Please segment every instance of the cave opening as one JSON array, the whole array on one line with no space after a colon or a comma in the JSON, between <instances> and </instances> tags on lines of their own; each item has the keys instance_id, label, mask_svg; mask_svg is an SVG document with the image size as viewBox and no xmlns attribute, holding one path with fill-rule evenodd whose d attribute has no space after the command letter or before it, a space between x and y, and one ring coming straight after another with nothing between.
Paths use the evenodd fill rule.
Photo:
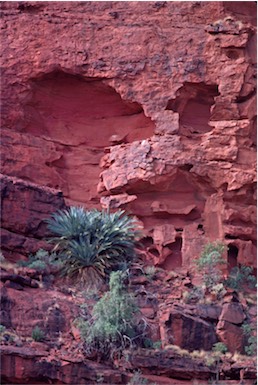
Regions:
<instances>
[{"instance_id":1,"label":"cave opening","mask_svg":"<svg viewBox=\"0 0 258 385\"><path fill-rule=\"evenodd\" d=\"M218 85L208 85L204 83L192 83L186 82L177 92L176 98L168 101L166 109L179 113L179 133L184 135L199 134L203 134L210 131L213 128L208 124L211 116L211 108L215 102L215 97L219 95L218 89Z\"/></svg>"},{"instance_id":2,"label":"cave opening","mask_svg":"<svg viewBox=\"0 0 258 385\"><path fill-rule=\"evenodd\" d=\"M165 260L165 261L159 266L165 270L169 271L177 269L182 267L182 238L179 234L175 239L175 242L167 244L166 247L167 251L168 249L168 254Z\"/></svg>"},{"instance_id":3,"label":"cave opening","mask_svg":"<svg viewBox=\"0 0 258 385\"><path fill-rule=\"evenodd\" d=\"M238 251L239 253L238 247L233 244L230 244L228 245L227 256L228 267L229 273L233 268L238 266Z\"/></svg>"}]
</instances>

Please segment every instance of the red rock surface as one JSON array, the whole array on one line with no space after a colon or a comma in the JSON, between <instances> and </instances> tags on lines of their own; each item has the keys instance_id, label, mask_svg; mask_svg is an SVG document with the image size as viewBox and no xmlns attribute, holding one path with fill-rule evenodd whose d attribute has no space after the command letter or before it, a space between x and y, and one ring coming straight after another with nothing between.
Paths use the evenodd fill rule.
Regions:
<instances>
[{"instance_id":1,"label":"red rock surface","mask_svg":"<svg viewBox=\"0 0 258 385\"><path fill-rule=\"evenodd\" d=\"M153 293L146 291L146 279L137 278L135 289L144 314L152 326L154 340L162 339L163 346L174 342L191 350L199 348L199 338L208 349L215 337L227 344L231 351L242 349L243 341L241 323L245 318L245 309L230 302L218 307L200 306L177 308L174 303L182 301L182 293L191 283L190 277L179 273L191 272L191 263L207 242L218 239L228 244L227 260L230 268L240 264L256 266L256 8L255 2L7 2L1 2L1 40L2 44L1 99L2 141L1 145L2 193L2 248L8 259L14 261L47 245L43 241L47 234L44 218L68 204L79 204L87 207L124 208L141 220L145 228L144 253L149 263L160 266L167 270L178 270L178 275L160 282ZM41 383L46 371L50 373L48 380L58 383L70 383L80 378L96 383L96 370L106 374L106 383L125 383L120 371L111 371L91 362L83 366L76 354L78 343L70 334L71 351L67 362L66 345L62 349L57 364L53 360L58 351L44 352L43 346L23 351L4 348L4 381L32 381ZM56 301L55 294L23 286L24 281L16 276L5 281L2 297L4 321L7 327L15 327L23 337L30 333L34 324L41 322L53 340L57 339L55 325L59 325L63 333L69 333L69 320L75 305L65 298ZM132 357L130 371L140 362L151 379L161 374L160 384L166 384L166 376L185 378L190 384L198 371L199 383L210 374L208 368L186 366L178 359L178 368L172 367L173 354L163 352L162 361L154 351L151 358L136 352ZM231 369L230 364L223 372L236 379L244 366ZM179 384L181 380L170 378L168 384ZM54 302L60 307L48 313ZM35 365L42 378L35 378Z\"/></svg>"},{"instance_id":2,"label":"red rock surface","mask_svg":"<svg viewBox=\"0 0 258 385\"><path fill-rule=\"evenodd\" d=\"M47 230L45 221L55 210L66 208L63 196L61 191L59 191L31 183L12 177L1 175L1 199L2 203L1 218L1 247L4 254L10 261L14 261L27 254L34 253L41 248L49 249L49 245L45 241L45 237L51 234Z\"/></svg>"},{"instance_id":3,"label":"red rock surface","mask_svg":"<svg viewBox=\"0 0 258 385\"><path fill-rule=\"evenodd\" d=\"M159 272L153 281L139 279L144 277L135 275L130 287L135 296L150 331L149 337L154 341L162 341L162 349L134 349L127 351L121 359L114 362L106 361L100 363L85 357L81 338L74 324L74 320L80 315L80 305L91 304L85 297L85 291L75 287L68 287L67 282L57 279L54 286L44 280L34 279L38 286L29 287L28 282L33 274L32 269L16 268L17 273L13 280L20 283L20 287L11 287L4 278L9 274L9 279L12 280L10 268L1 272L1 309L1 322L6 328L5 332L0 331L0 339L2 355L2 383L28 383L38 384L51 381L59 384L97 385L100 373L105 384L126 384L134 372L140 367L144 377L160 385L181 384L180 380L193 385L197 382L204 385L211 378L215 378L218 369L214 362L205 363L204 359L209 353L205 351L204 355L197 358L188 353L194 350L210 349L218 339L226 343L232 352L242 349L241 316L243 320L243 310L238 302L225 302L222 307L218 304L208 304L186 305L182 299L183 291L182 278L177 275L168 281L168 277L165 272ZM237 361L230 356L219 362L219 369L221 385L226 378L225 384L234 384L233 380L239 379L241 370L245 370L245 383L249 385L255 377L255 359L250 357L241 362L241 355ZM45 336L42 342L32 341L32 331L37 326L42 330ZM235 307L234 311L236 324L223 320L229 317L229 307ZM181 294L175 299L171 298L178 292L179 281Z\"/></svg>"},{"instance_id":4,"label":"red rock surface","mask_svg":"<svg viewBox=\"0 0 258 385\"><path fill-rule=\"evenodd\" d=\"M99 383L101 377L103 385L108 385L125 384L126 377L129 381L132 375L127 375L104 365L87 360L72 359L71 357L59 361L53 357L50 361L46 356L46 352L38 350L34 348L19 348L4 346L2 349L3 384L10 384L10 381L17 383L25 378L24 384L43 384L48 383L63 384L94 385ZM183 359L172 352L167 351L161 355L154 352L150 355L146 355L146 351L138 351L129 356L127 363L121 363L124 365L123 370L126 366L132 368L140 362L145 371L149 370L152 374L159 367L159 375L145 374L143 376L146 380L153 381L158 385L176 385L193 384L205 385L209 379L211 374L216 374L215 368L211 369L202 365L201 363L194 363L189 360ZM255 373L249 362L250 367L244 367L240 364L235 369L239 371L242 370L249 374L249 378L245 378L244 383L247 385L252 385L255 377ZM220 380L220 385L238 385L240 381L228 380ZM170 378L162 374L172 372L176 379Z\"/></svg>"},{"instance_id":5,"label":"red rock surface","mask_svg":"<svg viewBox=\"0 0 258 385\"><path fill-rule=\"evenodd\" d=\"M255 3L217 2L165 2L96 3L92 2L71 3L3 2L2 7L3 60L2 79L2 173L38 184L62 190L67 201L79 203L91 207L99 205L100 199L103 206L123 207L140 217L145 226L148 237L153 238L155 245L149 248L148 258L167 269L189 266L189 261L199 254L202 244L215 239L226 240L230 247L228 259L232 266L237 263L254 264L256 259L255 168L255 119L256 114L255 89ZM164 239L167 225L174 226L169 229L170 240Z\"/></svg>"}]
</instances>

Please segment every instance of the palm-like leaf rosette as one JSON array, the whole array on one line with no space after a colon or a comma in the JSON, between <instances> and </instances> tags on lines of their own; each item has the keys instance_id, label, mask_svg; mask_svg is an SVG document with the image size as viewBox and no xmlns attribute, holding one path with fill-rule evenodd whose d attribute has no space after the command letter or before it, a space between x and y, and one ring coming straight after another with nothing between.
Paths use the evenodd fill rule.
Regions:
<instances>
[{"instance_id":1,"label":"palm-like leaf rosette","mask_svg":"<svg viewBox=\"0 0 258 385\"><path fill-rule=\"evenodd\" d=\"M63 273L73 279L78 279L82 280L86 283L93 283L98 281L108 275L113 270L117 270L121 264L129 264L135 255L135 249L137 242L141 236L139 223L135 218L127 216L124 211L120 210L114 213L110 213L105 211L92 210L88 211L81 207L70 207L69 209L55 213L47 220L48 228L54 235L50 240L54 245L54 250L58 252L59 257L62 261L63 267Z\"/></svg>"}]
</instances>

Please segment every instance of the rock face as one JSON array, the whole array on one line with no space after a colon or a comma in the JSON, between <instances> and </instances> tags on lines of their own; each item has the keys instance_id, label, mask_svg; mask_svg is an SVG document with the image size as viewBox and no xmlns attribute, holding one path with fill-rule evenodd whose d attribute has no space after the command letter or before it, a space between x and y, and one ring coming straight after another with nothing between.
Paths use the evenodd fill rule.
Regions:
<instances>
[{"instance_id":1,"label":"rock face","mask_svg":"<svg viewBox=\"0 0 258 385\"><path fill-rule=\"evenodd\" d=\"M19 268L16 275L10 270L1 272L1 326L7 329L0 332L2 383L41 384L51 382L59 384L97 385L102 377L102 384L127 384L132 373L141 367L142 375L158 385L196 384L197 379L199 384L207 384L208 379L215 378L219 372L220 383L225 385L234 384L233 380L239 380L244 370L245 384L252 384L256 374L254 357L246 357L242 363L240 355L237 362L229 356L216 364L214 360L208 361L210 351L205 351L203 356L195 356L193 350L210 350L213 344L219 340L225 342L232 352L241 351L243 342L241 327L246 315L240 302L236 302L236 297L229 302L229 298L222 304L185 304L182 300L183 286L179 287L178 284L181 279L178 275L168 281L168 274L162 270L155 280L150 281L143 276L135 276L131 283L130 289L135 296L149 330L152 341L162 342L162 349L131 349L125 352L121 358L112 361L97 362L92 358L84 355L84 345L74 322L82 312L92 309L94 300L87 298L87 292L67 287L67 282L56 280L55 286L47 284L44 279L40 282L39 274L29 268ZM42 342L33 341L33 330L38 326L45 334ZM13 282L21 285L11 286ZM166 286L163 282L170 282Z\"/></svg>"},{"instance_id":2,"label":"rock face","mask_svg":"<svg viewBox=\"0 0 258 385\"><path fill-rule=\"evenodd\" d=\"M222 307L222 309L216 329L217 334L221 341L227 346L229 351L233 352L238 351L243 351L244 337L243 330L241 327L246 318L246 315L241 304L235 299L233 302L225 302Z\"/></svg>"},{"instance_id":3,"label":"rock face","mask_svg":"<svg viewBox=\"0 0 258 385\"><path fill-rule=\"evenodd\" d=\"M10 261L14 261L24 255L34 253L41 248L49 249L49 245L44 240L47 235L50 235L46 227L45 219L56 210L66 208L62 192L50 188L44 187L15 178L1 175L0 177L1 183L1 200L2 204L1 217L2 221L1 238L1 245L3 253L7 256Z\"/></svg>"},{"instance_id":4,"label":"rock face","mask_svg":"<svg viewBox=\"0 0 258 385\"><path fill-rule=\"evenodd\" d=\"M185 308L185 306L176 306L170 306L166 313L164 310L160 312L160 327L161 339L164 346L172 344L179 346L190 351L203 349L206 350L211 350L213 345L217 342L216 334L212 324L195 315L195 309L189 312Z\"/></svg>"},{"instance_id":5,"label":"rock face","mask_svg":"<svg viewBox=\"0 0 258 385\"><path fill-rule=\"evenodd\" d=\"M165 268L188 267L191 260L199 254L201 246L209 240L222 239L229 245L228 258L231 267L238 263L255 264L255 151L256 145L255 56L255 3L221 2L147 2L115 3L96 2L69 3L5 2L1 4L2 14L3 67L2 72L2 173L31 182L61 190L68 203L82 204L88 207L124 207L140 218L145 226L148 257L152 262Z\"/></svg>"},{"instance_id":6,"label":"rock face","mask_svg":"<svg viewBox=\"0 0 258 385\"><path fill-rule=\"evenodd\" d=\"M224 342L232 353L243 348L243 335L241 327L247 315L238 301L230 301L214 306L207 305L190 306L182 305L183 292L190 284L192 260L199 255L204 244L218 239L229 246L225 255L229 268L242 264L256 266L256 31L256 2L31 2L1 2L1 37L2 46L1 97L2 139L1 143L2 249L8 261L15 261L48 246L44 240L48 235L44 220L53 212L73 204L91 208L122 208L137 216L144 226L144 255L149 263L179 274L172 285L164 278L152 293L145 290L147 277L138 277L138 287L134 287L143 312L151 327L153 341L161 340L163 348L171 343L190 350L211 348L215 341ZM2 308L2 323L25 338L30 335L34 326L38 325L48 332L48 344L19 346L19 341L3 348L3 382L17 382L100 383L96 373L103 373L105 383L126 384L125 373L81 358L71 321L78 312L79 304L52 290L40 289L42 283L12 271L3 273ZM195 383L195 378L205 383L216 370L183 359L163 349L162 353L153 351L148 358L145 351L135 352L129 357L128 370L132 371L141 365L146 375L161 377L152 381L163 384ZM225 367L223 377L239 380L241 367ZM251 379L255 376L251 368L246 378Z\"/></svg>"}]
</instances>

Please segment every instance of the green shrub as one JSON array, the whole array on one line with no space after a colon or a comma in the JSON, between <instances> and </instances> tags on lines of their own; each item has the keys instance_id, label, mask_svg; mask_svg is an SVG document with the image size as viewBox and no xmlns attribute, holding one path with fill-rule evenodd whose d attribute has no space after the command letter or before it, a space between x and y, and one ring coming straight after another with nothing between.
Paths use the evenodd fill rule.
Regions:
<instances>
[{"instance_id":1,"label":"green shrub","mask_svg":"<svg viewBox=\"0 0 258 385\"><path fill-rule=\"evenodd\" d=\"M247 323L243 323L243 325L241 327L245 336L246 334L247 336L251 334L253 330L253 326L252 328L251 324Z\"/></svg>"},{"instance_id":2,"label":"green shrub","mask_svg":"<svg viewBox=\"0 0 258 385\"><path fill-rule=\"evenodd\" d=\"M218 342L214 344L212 350L215 353L220 353L224 354L228 351L227 347L224 343L220 342Z\"/></svg>"},{"instance_id":3,"label":"green shrub","mask_svg":"<svg viewBox=\"0 0 258 385\"><path fill-rule=\"evenodd\" d=\"M162 342L160 341L156 341L154 342L153 343L153 349L161 349L162 347Z\"/></svg>"},{"instance_id":4,"label":"green shrub","mask_svg":"<svg viewBox=\"0 0 258 385\"><path fill-rule=\"evenodd\" d=\"M102 356L107 358L115 354L119 355L125 348L137 345L139 337L143 335L143 331L140 327L137 316L139 312L134 299L125 289L123 285L123 273L120 271L110 273L110 290L94 305L91 317L87 315L76 322L80 330L82 339L85 341L85 352L89 354L94 351L98 352Z\"/></svg>"},{"instance_id":5,"label":"green shrub","mask_svg":"<svg viewBox=\"0 0 258 385\"><path fill-rule=\"evenodd\" d=\"M6 328L4 325L0 324L0 334L4 333L5 332Z\"/></svg>"},{"instance_id":6,"label":"green shrub","mask_svg":"<svg viewBox=\"0 0 258 385\"><path fill-rule=\"evenodd\" d=\"M251 324L245 323L242 325L242 329L245 336L246 337L246 341L245 352L248 356L255 356L257 353L257 338L254 334L256 330Z\"/></svg>"},{"instance_id":7,"label":"green shrub","mask_svg":"<svg viewBox=\"0 0 258 385\"><path fill-rule=\"evenodd\" d=\"M252 335L248 338L247 343L249 344L245 346L245 353L249 356L256 356L257 354L257 338L253 335Z\"/></svg>"},{"instance_id":8,"label":"green shrub","mask_svg":"<svg viewBox=\"0 0 258 385\"><path fill-rule=\"evenodd\" d=\"M54 267L55 268L60 268L61 264L57 257L56 253L50 253L47 251L43 249L39 249L34 255L30 255L27 261L18 261L17 263L19 266L26 267L37 270L37 271L42 273L50 270Z\"/></svg>"},{"instance_id":9,"label":"green shrub","mask_svg":"<svg viewBox=\"0 0 258 385\"><path fill-rule=\"evenodd\" d=\"M207 289L210 290L216 285L221 282L222 278L222 274L219 266L226 263L222 256L225 249L225 245L217 241L218 242L209 243L205 246L202 252L200 257L195 261L197 269L202 275L203 282Z\"/></svg>"},{"instance_id":10,"label":"green shrub","mask_svg":"<svg viewBox=\"0 0 258 385\"><path fill-rule=\"evenodd\" d=\"M253 268L248 266L242 265L239 267L234 267L231 271L229 276L225 281L225 285L228 287L233 289L237 291L243 291L247 285L250 288L255 288L256 286L256 278L253 274Z\"/></svg>"},{"instance_id":11,"label":"green shrub","mask_svg":"<svg viewBox=\"0 0 258 385\"><path fill-rule=\"evenodd\" d=\"M50 239L55 246L54 250L59 252L59 257L63 263L63 274L68 276L73 279L78 279L86 283L95 283L100 281L110 274L112 270L121 269L122 265L130 263L135 254L135 246L140 235L138 222L135 219L125 215L125 212L120 210L115 213L95 210L86 211L81 207L71 207L67 210L59 211L47 220L49 230L57 236Z\"/></svg>"},{"instance_id":12,"label":"green shrub","mask_svg":"<svg viewBox=\"0 0 258 385\"><path fill-rule=\"evenodd\" d=\"M34 341L39 342L43 341L45 339L45 335L42 329L37 326L32 330L32 337Z\"/></svg>"},{"instance_id":13,"label":"green shrub","mask_svg":"<svg viewBox=\"0 0 258 385\"><path fill-rule=\"evenodd\" d=\"M155 341L155 342L150 338L144 338L143 340L143 344L144 348L149 349L161 349L162 345L162 342L160 341Z\"/></svg>"},{"instance_id":14,"label":"green shrub","mask_svg":"<svg viewBox=\"0 0 258 385\"><path fill-rule=\"evenodd\" d=\"M153 341L149 338L144 338L143 342L144 348L148 349L152 349L153 347Z\"/></svg>"}]
</instances>

